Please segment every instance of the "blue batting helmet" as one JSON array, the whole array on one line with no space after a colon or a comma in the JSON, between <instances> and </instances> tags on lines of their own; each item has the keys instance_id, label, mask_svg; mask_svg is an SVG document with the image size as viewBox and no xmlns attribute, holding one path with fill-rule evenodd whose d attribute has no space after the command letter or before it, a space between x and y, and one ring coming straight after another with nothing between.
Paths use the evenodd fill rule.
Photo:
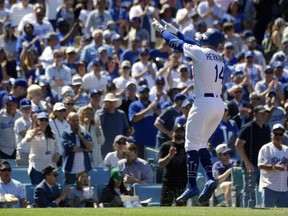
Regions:
<instances>
[{"instance_id":1,"label":"blue batting helmet","mask_svg":"<svg viewBox=\"0 0 288 216\"><path fill-rule=\"evenodd\" d=\"M207 45L212 46L216 48L218 48L220 44L224 43L225 38L223 34L219 31L213 28L208 28L207 31L202 34L202 36L201 45L203 46Z\"/></svg>"}]
</instances>

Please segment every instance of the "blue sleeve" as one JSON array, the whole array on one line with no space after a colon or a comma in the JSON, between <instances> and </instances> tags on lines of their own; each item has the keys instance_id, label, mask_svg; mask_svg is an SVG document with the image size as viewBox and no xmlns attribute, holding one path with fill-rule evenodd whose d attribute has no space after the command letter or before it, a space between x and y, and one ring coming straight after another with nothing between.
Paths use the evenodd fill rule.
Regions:
<instances>
[{"instance_id":1,"label":"blue sleeve","mask_svg":"<svg viewBox=\"0 0 288 216\"><path fill-rule=\"evenodd\" d=\"M180 52L183 52L183 49L184 41L179 39L178 37L172 34L166 30L165 29L162 33L161 32L162 36L169 45L171 48L175 49Z\"/></svg>"},{"instance_id":2,"label":"blue sleeve","mask_svg":"<svg viewBox=\"0 0 288 216\"><path fill-rule=\"evenodd\" d=\"M130 122L132 122L134 117L140 110L138 108L137 104L133 103L131 103L129 107L128 116Z\"/></svg>"},{"instance_id":3,"label":"blue sleeve","mask_svg":"<svg viewBox=\"0 0 288 216\"><path fill-rule=\"evenodd\" d=\"M179 31L178 30L177 37L182 40L186 43L193 45L197 45L196 42L189 37L185 36L184 34Z\"/></svg>"}]
</instances>

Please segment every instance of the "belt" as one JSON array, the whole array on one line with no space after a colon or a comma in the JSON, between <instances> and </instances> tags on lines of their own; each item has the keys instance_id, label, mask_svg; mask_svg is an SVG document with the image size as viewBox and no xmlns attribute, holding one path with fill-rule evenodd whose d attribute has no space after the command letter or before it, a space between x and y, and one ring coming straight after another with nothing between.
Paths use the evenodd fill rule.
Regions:
<instances>
[{"instance_id":1,"label":"belt","mask_svg":"<svg viewBox=\"0 0 288 216\"><path fill-rule=\"evenodd\" d=\"M213 93L204 93L204 97L215 97ZM218 97L217 95L216 97Z\"/></svg>"}]
</instances>

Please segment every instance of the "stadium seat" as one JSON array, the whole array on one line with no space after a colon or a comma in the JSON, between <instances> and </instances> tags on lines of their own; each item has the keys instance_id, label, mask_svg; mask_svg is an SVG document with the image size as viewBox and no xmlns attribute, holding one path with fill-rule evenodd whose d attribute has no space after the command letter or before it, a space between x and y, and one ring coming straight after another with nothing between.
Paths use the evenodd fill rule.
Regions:
<instances>
[{"instance_id":1,"label":"stadium seat","mask_svg":"<svg viewBox=\"0 0 288 216\"><path fill-rule=\"evenodd\" d=\"M231 171L231 174L232 188L235 188L236 196L235 194L235 199L232 199L232 206L238 207L241 206L242 195L242 191L244 187L243 176L242 172L242 168L240 167L233 167Z\"/></svg>"},{"instance_id":2,"label":"stadium seat","mask_svg":"<svg viewBox=\"0 0 288 216\"><path fill-rule=\"evenodd\" d=\"M110 170L107 168L96 168L91 170L90 169L89 174L92 187L93 186L95 185L108 184L110 177Z\"/></svg>"},{"instance_id":3,"label":"stadium seat","mask_svg":"<svg viewBox=\"0 0 288 216\"><path fill-rule=\"evenodd\" d=\"M28 167L13 167L12 170L12 178L19 181L23 184L31 184L31 182L30 178L28 174Z\"/></svg>"},{"instance_id":4,"label":"stadium seat","mask_svg":"<svg viewBox=\"0 0 288 216\"><path fill-rule=\"evenodd\" d=\"M27 201L29 201L30 205L33 205L35 203L34 198L34 192L36 185L26 184L25 187L25 196Z\"/></svg>"},{"instance_id":5,"label":"stadium seat","mask_svg":"<svg viewBox=\"0 0 288 216\"><path fill-rule=\"evenodd\" d=\"M64 184L64 174L61 168L59 168L58 171L58 184L62 187Z\"/></svg>"},{"instance_id":6,"label":"stadium seat","mask_svg":"<svg viewBox=\"0 0 288 216\"><path fill-rule=\"evenodd\" d=\"M16 167L16 163L15 159L2 159L1 162L5 161L9 162L9 163L11 167L12 168Z\"/></svg>"},{"instance_id":7,"label":"stadium seat","mask_svg":"<svg viewBox=\"0 0 288 216\"><path fill-rule=\"evenodd\" d=\"M142 184L135 183L133 186L134 195L138 195L141 201L151 198L152 198L152 201L147 205L150 206L160 206L161 192L162 188L162 184Z\"/></svg>"}]
</instances>

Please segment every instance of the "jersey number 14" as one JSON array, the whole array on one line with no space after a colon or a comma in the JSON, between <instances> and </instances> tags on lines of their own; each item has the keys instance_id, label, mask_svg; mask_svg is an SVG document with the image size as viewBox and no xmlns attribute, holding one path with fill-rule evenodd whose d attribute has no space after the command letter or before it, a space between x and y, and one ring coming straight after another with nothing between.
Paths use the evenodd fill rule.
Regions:
<instances>
[{"instance_id":1,"label":"jersey number 14","mask_svg":"<svg viewBox=\"0 0 288 216\"><path fill-rule=\"evenodd\" d=\"M223 74L224 70L224 67L222 67L220 72L219 73L218 65L216 65L215 68L216 74L215 78L215 82L219 81L217 80L220 79L222 84L223 84L223 80L224 76Z\"/></svg>"}]
</instances>

